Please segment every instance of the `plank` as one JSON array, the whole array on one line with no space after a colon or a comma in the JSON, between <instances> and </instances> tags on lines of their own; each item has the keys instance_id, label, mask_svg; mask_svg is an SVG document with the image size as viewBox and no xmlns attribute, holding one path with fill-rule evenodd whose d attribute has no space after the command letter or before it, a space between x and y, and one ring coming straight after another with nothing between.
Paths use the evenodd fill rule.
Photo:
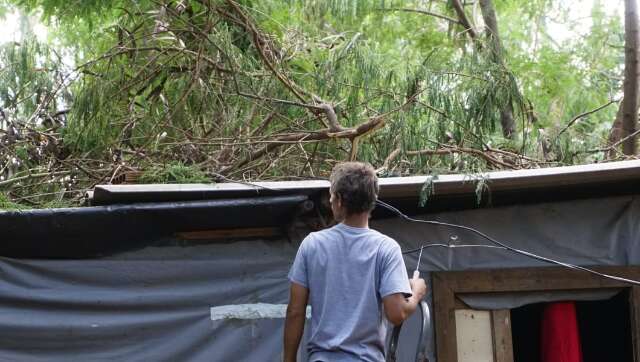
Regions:
<instances>
[{"instance_id":1,"label":"plank","mask_svg":"<svg viewBox=\"0 0 640 362\"><path fill-rule=\"evenodd\" d=\"M438 272L439 277L457 293L527 291L575 290L586 289L630 287L628 283L599 277L586 272L557 267L550 267L546 268L527 268L446 272ZM609 267L593 267L597 271L636 280L640 279L640 266L611 266Z\"/></svg>"},{"instance_id":2,"label":"plank","mask_svg":"<svg viewBox=\"0 0 640 362\"><path fill-rule=\"evenodd\" d=\"M281 229L276 227L265 227L263 228L251 228L229 229L208 230L200 231L182 232L176 233L177 237L184 240L215 240L222 239L245 238L268 237L275 237L283 235Z\"/></svg>"},{"instance_id":3,"label":"plank","mask_svg":"<svg viewBox=\"0 0 640 362\"><path fill-rule=\"evenodd\" d=\"M438 362L457 362L456 330L455 313L455 297L453 291L447 286L446 282L435 273L432 273L432 279L434 314L434 321L436 345L436 356Z\"/></svg>"},{"instance_id":4,"label":"plank","mask_svg":"<svg viewBox=\"0 0 640 362\"><path fill-rule=\"evenodd\" d=\"M511 324L511 317L509 309L503 309L499 310L495 310L491 311L492 317L493 338L495 358L495 362L514 362Z\"/></svg>"}]
</instances>

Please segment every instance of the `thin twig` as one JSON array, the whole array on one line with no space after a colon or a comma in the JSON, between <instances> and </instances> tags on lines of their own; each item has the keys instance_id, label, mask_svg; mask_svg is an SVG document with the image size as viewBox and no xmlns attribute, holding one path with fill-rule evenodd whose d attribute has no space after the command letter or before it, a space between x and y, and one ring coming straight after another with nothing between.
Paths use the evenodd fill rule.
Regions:
<instances>
[{"instance_id":1,"label":"thin twig","mask_svg":"<svg viewBox=\"0 0 640 362\"><path fill-rule=\"evenodd\" d=\"M455 153L464 153L474 155L484 159L490 163L497 164L509 169L516 169L520 168L511 164L506 163L495 158L485 153L480 150L469 148L460 147L452 146L444 146L447 148L442 148L434 150L427 149L412 151L408 151L405 153L409 156L428 155L445 155Z\"/></svg>"},{"instance_id":2,"label":"thin twig","mask_svg":"<svg viewBox=\"0 0 640 362\"><path fill-rule=\"evenodd\" d=\"M605 108L614 103L619 102L616 100L610 100L609 102L594 109L580 114L576 116L559 132L557 138L561 135L570 127L576 122L580 119L584 117L599 111Z\"/></svg>"},{"instance_id":3,"label":"thin twig","mask_svg":"<svg viewBox=\"0 0 640 362\"><path fill-rule=\"evenodd\" d=\"M589 150L578 152L576 153L592 153L605 152L613 150L618 146L627 140L639 134L640 134L640 129L639 129L634 132L607 147Z\"/></svg>"},{"instance_id":4,"label":"thin twig","mask_svg":"<svg viewBox=\"0 0 640 362\"><path fill-rule=\"evenodd\" d=\"M416 9L398 8L381 8L375 10L380 11L387 11L394 12L392 11L405 12L409 12L432 16L438 18L449 21L449 22L460 25L464 25L462 22L456 19L443 15L435 13L425 10Z\"/></svg>"},{"instance_id":5,"label":"thin twig","mask_svg":"<svg viewBox=\"0 0 640 362\"><path fill-rule=\"evenodd\" d=\"M22 176L15 177L2 181L0 181L0 187L4 187L6 186L25 179L42 177L51 176L55 176L68 174L71 172L67 170L63 171L48 172L33 174L29 174Z\"/></svg>"},{"instance_id":6,"label":"thin twig","mask_svg":"<svg viewBox=\"0 0 640 362\"><path fill-rule=\"evenodd\" d=\"M300 107L315 110L319 110L324 111L323 107L310 104L286 100L264 97L239 91L238 95L249 98L276 103Z\"/></svg>"}]
</instances>

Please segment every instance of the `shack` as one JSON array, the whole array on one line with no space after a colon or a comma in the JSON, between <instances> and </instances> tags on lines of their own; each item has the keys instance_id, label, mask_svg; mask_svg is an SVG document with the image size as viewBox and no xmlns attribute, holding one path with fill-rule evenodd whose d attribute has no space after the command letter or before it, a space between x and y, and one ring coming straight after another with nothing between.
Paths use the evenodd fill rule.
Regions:
<instances>
[{"instance_id":1,"label":"shack","mask_svg":"<svg viewBox=\"0 0 640 362\"><path fill-rule=\"evenodd\" d=\"M332 225L327 199L329 182L325 180L247 184L179 185L100 185L91 194L89 207L67 209L0 211L0 360L23 361L117 360L138 361L280 361L285 307L288 296L287 274L299 244L308 232ZM567 300L574 304L584 361L640 361L640 286L561 266L500 248L470 231L408 221L387 209L376 208L370 226L395 238L406 252L426 245L419 267L428 282L433 322L426 334L429 361L519 362L536 361L545 348L542 328L546 305ZM578 166L495 172L479 175L445 175L435 178L417 176L381 179L380 199L415 219L439 221L472 227L513 248L566 263L592 267L598 271L640 281L640 190L640 160ZM412 361L417 340L416 320L406 322L400 337L398 361ZM410 271L416 268L417 253L406 253L405 263Z\"/></svg>"}]
</instances>

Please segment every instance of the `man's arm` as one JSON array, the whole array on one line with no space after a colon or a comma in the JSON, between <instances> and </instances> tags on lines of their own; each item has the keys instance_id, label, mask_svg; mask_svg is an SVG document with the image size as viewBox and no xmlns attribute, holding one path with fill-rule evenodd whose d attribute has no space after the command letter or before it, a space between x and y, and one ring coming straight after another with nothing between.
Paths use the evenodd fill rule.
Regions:
<instances>
[{"instance_id":1,"label":"man's arm","mask_svg":"<svg viewBox=\"0 0 640 362\"><path fill-rule=\"evenodd\" d=\"M383 298L384 311L387 318L393 325L397 326L404 322L415 310L418 304L424 297L426 293L426 284L424 279L411 279L409 280L412 292L412 296L406 299L402 293L397 293L389 295Z\"/></svg>"},{"instance_id":2,"label":"man's arm","mask_svg":"<svg viewBox=\"0 0 640 362\"><path fill-rule=\"evenodd\" d=\"M296 283L291 283L290 294L290 298L286 313L284 340L284 362L295 362L298 348L304 330L304 326L306 315L306 310L309 292L308 289L303 286Z\"/></svg>"}]
</instances>

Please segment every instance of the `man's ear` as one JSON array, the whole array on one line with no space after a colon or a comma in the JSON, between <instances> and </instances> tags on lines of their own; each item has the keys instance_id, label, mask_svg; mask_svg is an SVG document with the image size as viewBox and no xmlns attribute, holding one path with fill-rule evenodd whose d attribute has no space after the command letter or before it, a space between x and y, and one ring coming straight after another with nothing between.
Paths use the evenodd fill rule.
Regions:
<instances>
[{"instance_id":1,"label":"man's ear","mask_svg":"<svg viewBox=\"0 0 640 362\"><path fill-rule=\"evenodd\" d=\"M336 201L336 206L337 204L338 208L342 208L342 200L339 194L334 194L334 197Z\"/></svg>"}]
</instances>

